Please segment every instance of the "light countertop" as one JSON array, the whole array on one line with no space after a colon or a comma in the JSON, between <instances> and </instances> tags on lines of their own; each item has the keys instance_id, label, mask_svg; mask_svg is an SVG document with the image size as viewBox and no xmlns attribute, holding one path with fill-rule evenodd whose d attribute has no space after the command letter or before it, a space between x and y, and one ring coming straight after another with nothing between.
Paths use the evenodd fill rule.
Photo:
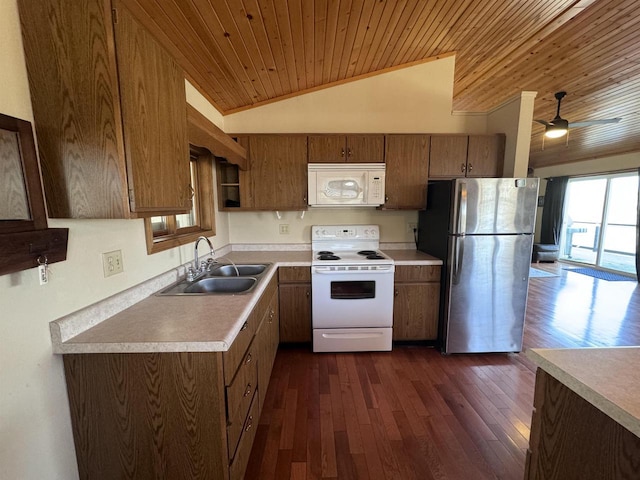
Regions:
<instances>
[{"instance_id":1,"label":"light countertop","mask_svg":"<svg viewBox=\"0 0 640 480\"><path fill-rule=\"evenodd\" d=\"M531 349L527 351L527 356L542 369L640 438L640 347L613 347L607 348L558 349Z\"/></svg>"},{"instance_id":2,"label":"light countertop","mask_svg":"<svg viewBox=\"0 0 640 480\"><path fill-rule=\"evenodd\" d=\"M128 308L121 309L116 306L122 303L118 298L106 299L103 305L91 306L84 311L55 321L50 324L54 353L124 353L197 351L202 352L227 351L270 281L276 273L278 267L311 266L311 252L307 250L288 251L235 251L218 258L222 264L228 259L238 263L271 263L252 293L233 295L174 296L157 296L152 294L177 280L176 273L168 274L161 280L151 279L146 286L136 287L121 295L128 297ZM383 250L399 264L424 264L441 265L441 261L424 253L411 250ZM106 318L96 321L95 317L100 315ZM138 292L145 288L145 293Z\"/></svg>"}]
</instances>

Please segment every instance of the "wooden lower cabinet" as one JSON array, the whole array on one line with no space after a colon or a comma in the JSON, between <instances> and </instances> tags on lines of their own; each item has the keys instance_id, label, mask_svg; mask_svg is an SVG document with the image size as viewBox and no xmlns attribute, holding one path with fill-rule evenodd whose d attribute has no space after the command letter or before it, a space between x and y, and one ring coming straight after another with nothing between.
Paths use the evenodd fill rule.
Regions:
<instances>
[{"instance_id":1,"label":"wooden lower cabinet","mask_svg":"<svg viewBox=\"0 0 640 480\"><path fill-rule=\"evenodd\" d=\"M188 479L242 479L246 469L278 344L278 296L277 281L274 276L265 290L230 349L224 352L65 354L63 358L80 479L112 478L141 480L153 478Z\"/></svg>"},{"instance_id":2,"label":"wooden lower cabinet","mask_svg":"<svg viewBox=\"0 0 640 480\"><path fill-rule=\"evenodd\" d=\"M440 266L426 265L396 265L393 319L393 341L423 340L435 341L438 337L438 324L440 285Z\"/></svg>"},{"instance_id":3,"label":"wooden lower cabinet","mask_svg":"<svg viewBox=\"0 0 640 480\"><path fill-rule=\"evenodd\" d=\"M525 480L592 480L635 479L640 478L640 438L634 434L543 370L537 369L533 413L530 436L530 446L526 456Z\"/></svg>"},{"instance_id":4,"label":"wooden lower cabinet","mask_svg":"<svg viewBox=\"0 0 640 480\"><path fill-rule=\"evenodd\" d=\"M311 275L309 267L280 267L279 272L280 318L280 342L285 343L294 343L311 342L312 338L311 313Z\"/></svg>"},{"instance_id":5,"label":"wooden lower cabinet","mask_svg":"<svg viewBox=\"0 0 640 480\"><path fill-rule=\"evenodd\" d=\"M259 410L261 411L263 406L271 373L277 352L279 341L279 303L278 292L276 289L271 296L268 308L256 333L254 342L256 346L258 354L258 370L259 400Z\"/></svg>"}]
</instances>

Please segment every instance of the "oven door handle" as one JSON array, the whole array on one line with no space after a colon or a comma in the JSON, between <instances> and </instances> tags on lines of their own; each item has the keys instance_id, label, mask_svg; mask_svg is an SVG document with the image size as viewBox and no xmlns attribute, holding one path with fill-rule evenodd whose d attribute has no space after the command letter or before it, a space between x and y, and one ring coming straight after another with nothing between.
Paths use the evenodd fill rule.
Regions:
<instances>
[{"instance_id":1,"label":"oven door handle","mask_svg":"<svg viewBox=\"0 0 640 480\"><path fill-rule=\"evenodd\" d=\"M335 275L360 274L363 275L371 275L388 274L394 272L394 266L390 266L388 267L379 267L374 270L333 270L329 267L312 267L312 274Z\"/></svg>"}]
</instances>

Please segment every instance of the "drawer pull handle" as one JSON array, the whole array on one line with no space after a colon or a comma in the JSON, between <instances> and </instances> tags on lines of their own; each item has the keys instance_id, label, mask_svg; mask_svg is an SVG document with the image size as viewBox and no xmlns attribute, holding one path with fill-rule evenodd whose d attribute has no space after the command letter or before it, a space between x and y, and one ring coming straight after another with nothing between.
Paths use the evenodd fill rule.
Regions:
<instances>
[{"instance_id":1,"label":"drawer pull handle","mask_svg":"<svg viewBox=\"0 0 640 480\"><path fill-rule=\"evenodd\" d=\"M243 331L247 329L248 327L248 323L246 320L240 330L241 331Z\"/></svg>"},{"instance_id":2,"label":"drawer pull handle","mask_svg":"<svg viewBox=\"0 0 640 480\"><path fill-rule=\"evenodd\" d=\"M253 354L249 353L246 358L245 362L245 366L246 365L250 363L251 363L252 359L252 355Z\"/></svg>"},{"instance_id":3,"label":"drawer pull handle","mask_svg":"<svg viewBox=\"0 0 640 480\"><path fill-rule=\"evenodd\" d=\"M246 397L250 395L251 391L251 384L249 383L246 388L245 393L244 391L243 397Z\"/></svg>"},{"instance_id":4,"label":"drawer pull handle","mask_svg":"<svg viewBox=\"0 0 640 480\"><path fill-rule=\"evenodd\" d=\"M245 428L245 432L247 432L252 428L253 422L253 417L251 414L248 418L247 422L247 426Z\"/></svg>"},{"instance_id":5,"label":"drawer pull handle","mask_svg":"<svg viewBox=\"0 0 640 480\"><path fill-rule=\"evenodd\" d=\"M399 291L396 289L395 288L394 295L396 298L399 294Z\"/></svg>"}]
</instances>

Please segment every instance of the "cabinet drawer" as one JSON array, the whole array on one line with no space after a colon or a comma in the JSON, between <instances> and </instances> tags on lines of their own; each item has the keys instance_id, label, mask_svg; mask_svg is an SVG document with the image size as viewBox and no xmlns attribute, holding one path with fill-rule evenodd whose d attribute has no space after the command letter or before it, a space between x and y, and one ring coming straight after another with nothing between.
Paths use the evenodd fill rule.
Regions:
<instances>
[{"instance_id":1,"label":"cabinet drawer","mask_svg":"<svg viewBox=\"0 0 640 480\"><path fill-rule=\"evenodd\" d=\"M223 352L223 362L225 385L230 385L241 362L245 356L246 351L254 336L260 318L254 308L228 351Z\"/></svg>"},{"instance_id":2,"label":"cabinet drawer","mask_svg":"<svg viewBox=\"0 0 640 480\"><path fill-rule=\"evenodd\" d=\"M258 424L259 408L259 404L258 395L254 395L249 412L243 427L238 447L235 456L231 459L230 472L230 480L242 480L245 473L255 436Z\"/></svg>"},{"instance_id":3,"label":"cabinet drawer","mask_svg":"<svg viewBox=\"0 0 640 480\"><path fill-rule=\"evenodd\" d=\"M227 411L229 419L233 419L237 412L242 409L247 410L257 384L257 372L256 368L257 360L257 353L254 348L255 342L248 350L239 367L237 374L230 385L226 388L227 396Z\"/></svg>"},{"instance_id":4,"label":"cabinet drawer","mask_svg":"<svg viewBox=\"0 0 640 480\"><path fill-rule=\"evenodd\" d=\"M230 459L235 452L250 405L257 386L257 364L256 353L254 347L255 341L247 352L231 385L226 389L227 399L228 437L227 437L229 453Z\"/></svg>"},{"instance_id":5,"label":"cabinet drawer","mask_svg":"<svg viewBox=\"0 0 640 480\"><path fill-rule=\"evenodd\" d=\"M439 282L440 280L441 266L437 265L396 265L395 276L395 282Z\"/></svg>"},{"instance_id":6,"label":"cabinet drawer","mask_svg":"<svg viewBox=\"0 0 640 480\"><path fill-rule=\"evenodd\" d=\"M311 271L310 267L280 267L278 272L279 278L279 283L311 283Z\"/></svg>"}]
</instances>

